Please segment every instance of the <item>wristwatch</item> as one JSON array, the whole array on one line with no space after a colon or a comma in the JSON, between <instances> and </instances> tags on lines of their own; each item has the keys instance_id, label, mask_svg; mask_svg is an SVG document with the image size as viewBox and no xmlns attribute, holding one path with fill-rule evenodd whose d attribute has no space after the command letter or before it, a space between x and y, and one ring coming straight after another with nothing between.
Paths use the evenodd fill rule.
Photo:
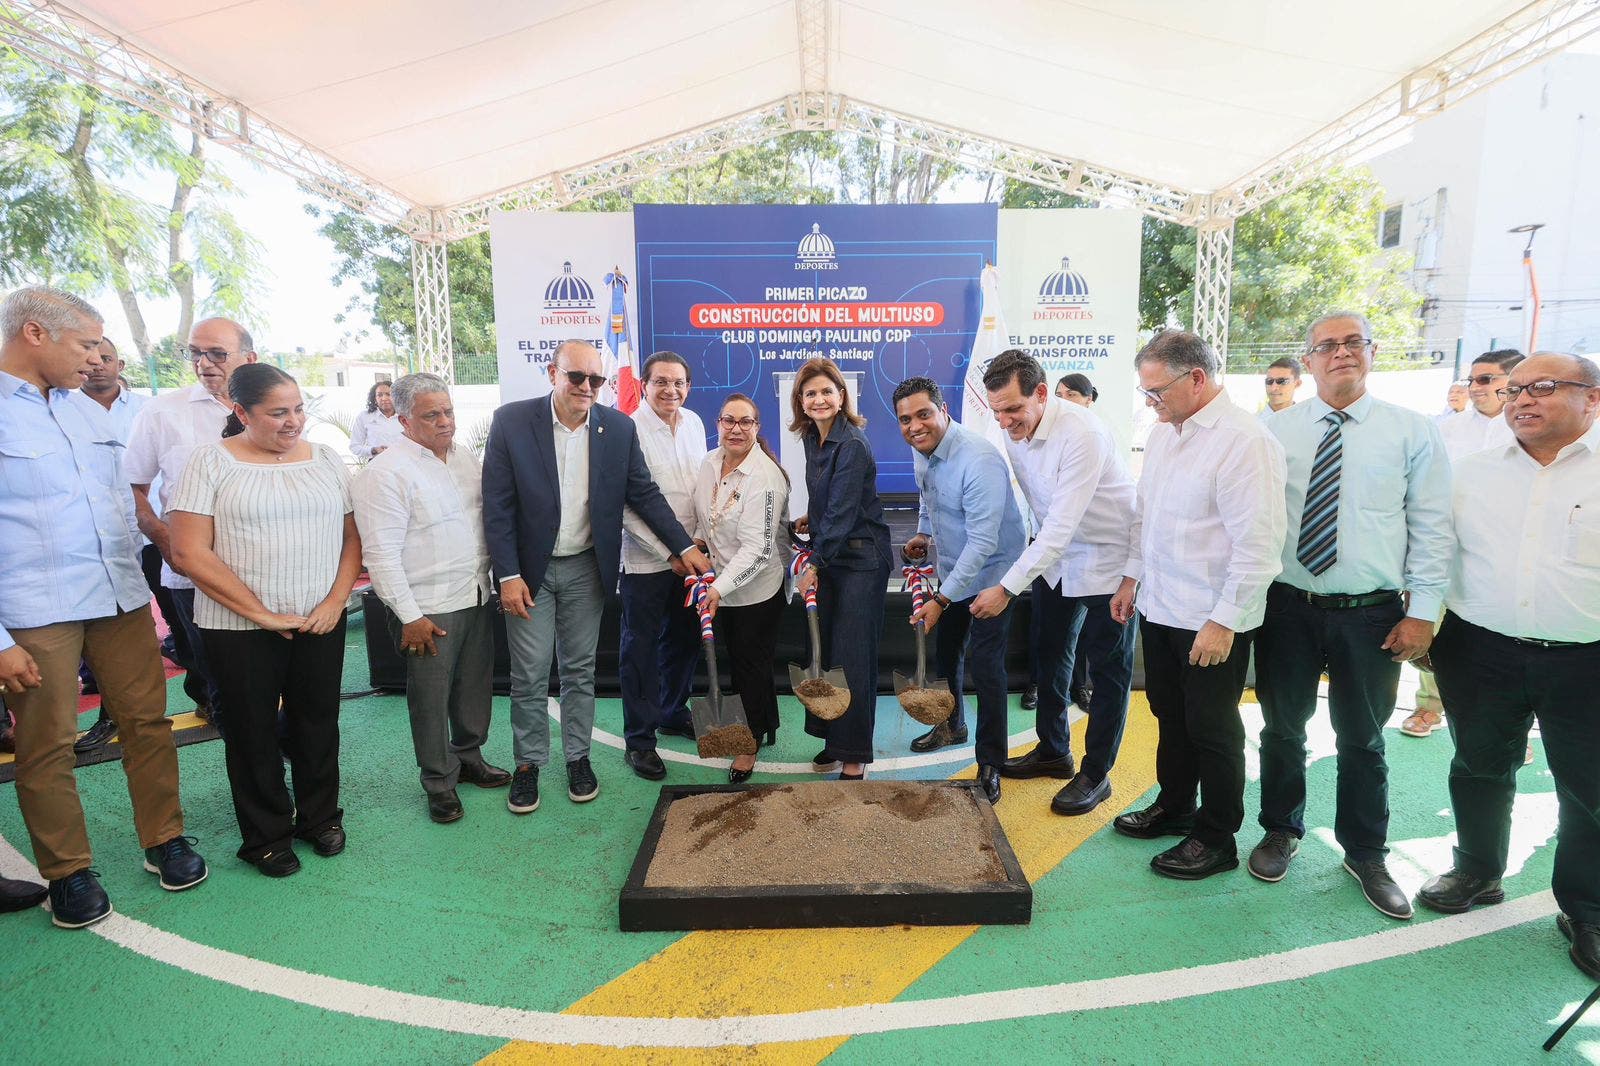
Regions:
<instances>
[{"instance_id":1,"label":"wristwatch","mask_svg":"<svg viewBox=\"0 0 1600 1066\"><path fill-rule=\"evenodd\" d=\"M934 594L933 600L941 607L941 610L947 609L951 606L951 602L950 598L940 592Z\"/></svg>"}]
</instances>

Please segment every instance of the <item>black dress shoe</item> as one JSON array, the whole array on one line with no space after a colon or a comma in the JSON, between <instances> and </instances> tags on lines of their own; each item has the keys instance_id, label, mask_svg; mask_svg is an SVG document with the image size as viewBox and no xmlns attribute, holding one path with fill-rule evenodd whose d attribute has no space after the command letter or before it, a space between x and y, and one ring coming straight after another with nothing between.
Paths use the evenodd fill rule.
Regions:
<instances>
[{"instance_id":1,"label":"black dress shoe","mask_svg":"<svg viewBox=\"0 0 1600 1066\"><path fill-rule=\"evenodd\" d=\"M1183 880L1199 880L1221 872L1235 869L1239 864L1234 846L1211 846L1191 835L1175 846L1153 857L1150 862L1151 868L1163 876Z\"/></svg>"},{"instance_id":2,"label":"black dress shoe","mask_svg":"<svg viewBox=\"0 0 1600 1066\"><path fill-rule=\"evenodd\" d=\"M301 865L292 848L287 847L281 850L270 852L252 861L253 865L265 876L276 878L286 877L300 871Z\"/></svg>"},{"instance_id":3,"label":"black dress shoe","mask_svg":"<svg viewBox=\"0 0 1600 1066\"><path fill-rule=\"evenodd\" d=\"M1251 875L1264 882L1273 883L1281 881L1286 875L1289 864L1299 851L1299 838L1286 830L1270 830L1252 851L1248 863L1248 869Z\"/></svg>"},{"instance_id":4,"label":"black dress shoe","mask_svg":"<svg viewBox=\"0 0 1600 1066\"><path fill-rule=\"evenodd\" d=\"M48 886L35 883L5 878L0 878L0 913L6 913L20 911L35 907L49 895Z\"/></svg>"},{"instance_id":5,"label":"black dress shoe","mask_svg":"<svg viewBox=\"0 0 1600 1066\"><path fill-rule=\"evenodd\" d=\"M428 814L432 821L441 824L447 824L463 818L464 810L455 788L441 793L434 793L427 796Z\"/></svg>"},{"instance_id":6,"label":"black dress shoe","mask_svg":"<svg viewBox=\"0 0 1600 1066\"><path fill-rule=\"evenodd\" d=\"M667 774L666 767L656 750L628 749L625 753L625 760L630 768L640 777L649 780L662 780Z\"/></svg>"},{"instance_id":7,"label":"black dress shoe","mask_svg":"<svg viewBox=\"0 0 1600 1066\"><path fill-rule=\"evenodd\" d=\"M1069 816L1089 813L1111 796L1111 788L1108 777L1094 782L1085 774L1080 772L1052 799L1051 808L1055 813Z\"/></svg>"},{"instance_id":8,"label":"black dress shoe","mask_svg":"<svg viewBox=\"0 0 1600 1066\"><path fill-rule=\"evenodd\" d=\"M1591 978L1600 981L1600 925L1574 920L1563 912L1557 915L1558 928L1571 945L1569 956L1577 967Z\"/></svg>"},{"instance_id":9,"label":"black dress shoe","mask_svg":"<svg viewBox=\"0 0 1600 1066\"><path fill-rule=\"evenodd\" d=\"M763 734L758 738L759 746L765 747L775 745L776 741L776 729L772 729Z\"/></svg>"},{"instance_id":10,"label":"black dress shoe","mask_svg":"<svg viewBox=\"0 0 1600 1066\"><path fill-rule=\"evenodd\" d=\"M1038 686L1035 684L1030 684L1025 687L1022 695L1020 705L1022 710L1036 710L1038 705Z\"/></svg>"},{"instance_id":11,"label":"black dress shoe","mask_svg":"<svg viewBox=\"0 0 1600 1066\"><path fill-rule=\"evenodd\" d=\"M691 718L685 715L684 717L669 719L658 726L656 733L681 737L692 740L696 738Z\"/></svg>"},{"instance_id":12,"label":"black dress shoe","mask_svg":"<svg viewBox=\"0 0 1600 1066\"><path fill-rule=\"evenodd\" d=\"M484 763L461 763L459 771L459 781L487 789L503 788L510 783L512 776L509 771Z\"/></svg>"},{"instance_id":13,"label":"black dress shoe","mask_svg":"<svg viewBox=\"0 0 1600 1066\"><path fill-rule=\"evenodd\" d=\"M1368 902L1386 916L1400 920L1410 919L1413 915L1413 910L1409 900L1390 875L1382 860L1356 861L1346 858L1344 867L1360 884Z\"/></svg>"},{"instance_id":14,"label":"black dress shoe","mask_svg":"<svg viewBox=\"0 0 1600 1066\"><path fill-rule=\"evenodd\" d=\"M1479 904L1498 904L1505 900L1500 878L1479 878L1454 868L1432 879L1421 888L1416 897L1418 903L1434 911L1450 914L1462 913Z\"/></svg>"},{"instance_id":15,"label":"black dress shoe","mask_svg":"<svg viewBox=\"0 0 1600 1066\"><path fill-rule=\"evenodd\" d=\"M998 803L1001 797L1001 779L998 769L991 765L984 765L979 767L977 782L992 806Z\"/></svg>"},{"instance_id":16,"label":"black dress shoe","mask_svg":"<svg viewBox=\"0 0 1600 1066\"><path fill-rule=\"evenodd\" d=\"M1081 709L1087 711L1092 697L1092 688L1085 686L1081 686L1072 689L1070 696L1073 703Z\"/></svg>"},{"instance_id":17,"label":"black dress shoe","mask_svg":"<svg viewBox=\"0 0 1600 1066\"><path fill-rule=\"evenodd\" d=\"M80 754L92 751L102 746L118 733L118 728L115 722L107 716L102 716L80 737L73 744L73 751Z\"/></svg>"},{"instance_id":18,"label":"black dress shoe","mask_svg":"<svg viewBox=\"0 0 1600 1066\"><path fill-rule=\"evenodd\" d=\"M815 756L812 761L812 768L815 773L828 773L839 769L842 764L840 760L825 749Z\"/></svg>"},{"instance_id":19,"label":"black dress shoe","mask_svg":"<svg viewBox=\"0 0 1600 1066\"><path fill-rule=\"evenodd\" d=\"M1142 810L1119 815L1113 821L1114 830L1123 835L1143 839L1152 839L1164 836L1188 836L1192 830L1194 821L1193 812L1185 814L1170 812L1157 803Z\"/></svg>"},{"instance_id":20,"label":"black dress shoe","mask_svg":"<svg viewBox=\"0 0 1600 1066\"><path fill-rule=\"evenodd\" d=\"M949 746L966 743L969 736L966 726L951 728L948 720L935 726L926 733L914 739L910 744L912 752L923 753L934 751Z\"/></svg>"},{"instance_id":21,"label":"black dress shoe","mask_svg":"<svg viewBox=\"0 0 1600 1066\"><path fill-rule=\"evenodd\" d=\"M1008 778L1023 779L1047 776L1070 781L1075 775L1075 760L1070 752L1059 756L1044 756L1037 745L1027 753L1014 759L1005 759L1000 768L1001 775Z\"/></svg>"},{"instance_id":22,"label":"black dress shoe","mask_svg":"<svg viewBox=\"0 0 1600 1066\"><path fill-rule=\"evenodd\" d=\"M340 825L335 824L326 827L314 834L311 838L313 849L319 856L330 857L340 854L346 847L346 834Z\"/></svg>"}]
</instances>

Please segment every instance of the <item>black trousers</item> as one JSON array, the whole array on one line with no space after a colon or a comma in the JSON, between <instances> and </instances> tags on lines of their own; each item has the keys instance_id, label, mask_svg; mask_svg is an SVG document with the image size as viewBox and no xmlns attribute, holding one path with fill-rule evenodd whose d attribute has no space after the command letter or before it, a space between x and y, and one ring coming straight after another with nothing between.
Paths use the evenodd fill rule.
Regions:
<instances>
[{"instance_id":1,"label":"black trousers","mask_svg":"<svg viewBox=\"0 0 1600 1066\"><path fill-rule=\"evenodd\" d=\"M732 692L739 694L749 728L758 736L779 727L778 699L773 670L779 620L787 603L781 586L771 597L758 603L739 607L719 606L716 622L728 652Z\"/></svg>"},{"instance_id":2,"label":"black trousers","mask_svg":"<svg viewBox=\"0 0 1600 1066\"><path fill-rule=\"evenodd\" d=\"M955 698L955 708L948 724L953 730L965 727L965 674L970 671L977 696L977 725L974 756L979 766L999 767L1007 755L1008 700L1006 687L1005 652L1011 617L1017 612L1009 609L994 617L975 620L969 611L974 597L952 603L942 614L934 630L934 661L937 674L947 681Z\"/></svg>"},{"instance_id":3,"label":"black trousers","mask_svg":"<svg viewBox=\"0 0 1600 1066\"><path fill-rule=\"evenodd\" d=\"M337 626L324 636L296 633L291 640L264 630L231 631L206 629L201 634L229 716L224 738L227 772L243 843L236 854L247 862L289 847L293 836L308 838L343 819L339 803L339 713L346 624L343 614ZM280 699L285 717L285 741L281 748L277 731ZM293 796L286 785L282 758L288 758L293 776Z\"/></svg>"},{"instance_id":4,"label":"black trousers","mask_svg":"<svg viewBox=\"0 0 1600 1066\"><path fill-rule=\"evenodd\" d=\"M1161 789L1156 802L1168 811L1181 814L1196 810L1196 793L1200 800L1192 834L1209 846L1232 848L1244 815L1243 798L1245 782L1244 729L1238 706L1246 676L1253 632L1236 633L1229 659L1210 667L1193 666L1187 661L1197 632L1170 627L1141 618L1147 698L1158 722L1157 777Z\"/></svg>"},{"instance_id":5,"label":"black trousers","mask_svg":"<svg viewBox=\"0 0 1600 1066\"><path fill-rule=\"evenodd\" d=\"M824 739L826 751L845 763L873 762L878 673L878 648L887 594L888 566L865 570L848 570L836 565L822 570L817 585L818 617L825 669L843 668L852 698L845 715L829 722L807 713L804 721L807 734Z\"/></svg>"},{"instance_id":6,"label":"black trousers","mask_svg":"<svg viewBox=\"0 0 1600 1066\"><path fill-rule=\"evenodd\" d=\"M1499 878L1506 869L1517 771L1521 768L1530 725L1537 718L1555 785L1559 812L1552 887L1561 909L1576 920L1600 924L1600 671L1600 643L1570 647L1544 648L1520 643L1448 613L1430 651L1440 692L1450 709L1447 721L1456 750L1449 773L1450 797L1457 824L1456 868L1480 877Z\"/></svg>"},{"instance_id":7,"label":"black trousers","mask_svg":"<svg viewBox=\"0 0 1600 1066\"><path fill-rule=\"evenodd\" d=\"M1261 737L1261 827L1303 837L1306 796L1306 725L1317 709L1318 687L1324 671L1329 679L1329 712L1337 743L1335 836L1348 858L1355 861L1382 860L1387 853L1388 779L1383 730L1395 707L1400 667L1381 646L1390 630L1405 616L1401 601L1361 608L1332 609L1313 606L1293 596L1286 585L1274 583L1269 590L1265 618L1257 637L1256 686L1265 721Z\"/></svg>"}]
</instances>

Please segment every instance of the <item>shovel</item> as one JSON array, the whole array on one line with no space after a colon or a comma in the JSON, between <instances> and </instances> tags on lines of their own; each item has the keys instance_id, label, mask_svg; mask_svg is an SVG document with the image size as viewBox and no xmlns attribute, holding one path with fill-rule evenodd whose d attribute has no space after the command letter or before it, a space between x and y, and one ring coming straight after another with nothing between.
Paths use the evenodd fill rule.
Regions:
<instances>
[{"instance_id":1,"label":"shovel","mask_svg":"<svg viewBox=\"0 0 1600 1066\"><path fill-rule=\"evenodd\" d=\"M928 679L926 675L926 638L924 622L916 623L917 666L914 678L909 678L894 670L893 680L897 698L908 715L921 724L935 726L946 721L952 715L956 700L946 680L940 678ZM902 553L906 563L903 569L907 587L912 593L913 610L919 609L928 599L927 579L932 573L931 565L914 563Z\"/></svg>"},{"instance_id":2,"label":"shovel","mask_svg":"<svg viewBox=\"0 0 1600 1066\"><path fill-rule=\"evenodd\" d=\"M740 697L736 695L725 697L721 694L714 648L712 619L704 603L703 591L715 575L708 570L702 578L688 577L684 580L689 587L688 604L698 609L709 683L708 696L691 699L689 707L699 755L703 758L718 758L757 753L758 748L756 740L748 725Z\"/></svg>"},{"instance_id":3,"label":"shovel","mask_svg":"<svg viewBox=\"0 0 1600 1066\"><path fill-rule=\"evenodd\" d=\"M842 716L848 708L850 701L849 685L841 667L824 672L821 667L821 646L815 587L804 594L811 649L811 661L808 669L794 663L788 664L792 691L810 713L823 720L835 720ZM790 571L797 575L809 564L810 552L797 545Z\"/></svg>"}]
</instances>

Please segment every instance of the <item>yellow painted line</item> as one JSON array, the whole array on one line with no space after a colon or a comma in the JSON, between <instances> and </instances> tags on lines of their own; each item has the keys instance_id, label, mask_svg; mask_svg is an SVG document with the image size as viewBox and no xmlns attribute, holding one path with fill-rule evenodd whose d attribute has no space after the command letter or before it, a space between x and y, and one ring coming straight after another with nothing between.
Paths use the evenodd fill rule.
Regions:
<instances>
[{"instance_id":1,"label":"yellow painted line","mask_svg":"<svg viewBox=\"0 0 1600 1066\"><path fill-rule=\"evenodd\" d=\"M978 930L977 926L725 931L694 931L577 1002L566 1013L605 1016L713 1018L814 1010L891 1001ZM1005 781L997 814L1029 882L1036 882L1153 785L1156 726L1142 692L1135 692L1113 782L1113 798L1085 817L1065 818L1050 813L1049 801L1064 783L1057 780ZM849 1039L842 1037L804 1042L709 1049L655 1048L611 1048L512 1042L481 1061L492 1066L523 1064L751 1063L793 1066L818 1063ZM1085 719L1074 725L1074 751L1082 752ZM977 767L971 765L953 778L973 779Z\"/></svg>"}]
</instances>

